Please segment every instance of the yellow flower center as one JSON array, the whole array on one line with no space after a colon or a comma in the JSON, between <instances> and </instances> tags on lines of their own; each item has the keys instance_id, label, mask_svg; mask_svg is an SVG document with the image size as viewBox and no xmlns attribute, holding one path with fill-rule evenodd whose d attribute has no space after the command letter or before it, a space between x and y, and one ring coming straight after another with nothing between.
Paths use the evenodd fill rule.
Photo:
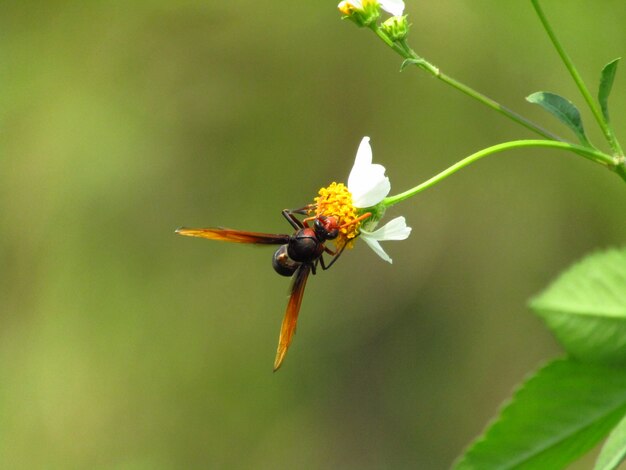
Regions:
<instances>
[{"instance_id":1,"label":"yellow flower center","mask_svg":"<svg viewBox=\"0 0 626 470\"><path fill-rule=\"evenodd\" d=\"M329 187L319 189L319 196L315 198L315 206L312 210L316 216L334 217L340 227L340 232L338 237L335 241L336 245L340 248L348 242L348 248L351 248L353 239L357 236L361 221L356 221L359 217L357 210L353 205L352 200L352 195L344 184L333 182Z\"/></svg>"},{"instance_id":2,"label":"yellow flower center","mask_svg":"<svg viewBox=\"0 0 626 470\"><path fill-rule=\"evenodd\" d=\"M361 5L357 7L351 0L344 0L339 3L338 8L342 14L349 16L358 11L364 11L368 7L372 5L376 5L378 3L377 0L361 0Z\"/></svg>"},{"instance_id":3,"label":"yellow flower center","mask_svg":"<svg viewBox=\"0 0 626 470\"><path fill-rule=\"evenodd\" d=\"M353 5L349 2L347 1L343 1L339 3L338 8L342 14L343 14L347 16L351 15L355 9Z\"/></svg>"}]
</instances>

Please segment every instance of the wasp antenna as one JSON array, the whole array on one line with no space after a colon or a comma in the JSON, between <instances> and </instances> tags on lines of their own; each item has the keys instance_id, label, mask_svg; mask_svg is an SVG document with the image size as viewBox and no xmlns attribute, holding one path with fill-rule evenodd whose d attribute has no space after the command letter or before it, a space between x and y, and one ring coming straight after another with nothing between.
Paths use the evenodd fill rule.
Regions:
<instances>
[{"instance_id":1,"label":"wasp antenna","mask_svg":"<svg viewBox=\"0 0 626 470\"><path fill-rule=\"evenodd\" d=\"M373 214L370 212L368 212L350 222L340 226L339 228L344 228L354 224L362 221L370 217Z\"/></svg>"}]
</instances>

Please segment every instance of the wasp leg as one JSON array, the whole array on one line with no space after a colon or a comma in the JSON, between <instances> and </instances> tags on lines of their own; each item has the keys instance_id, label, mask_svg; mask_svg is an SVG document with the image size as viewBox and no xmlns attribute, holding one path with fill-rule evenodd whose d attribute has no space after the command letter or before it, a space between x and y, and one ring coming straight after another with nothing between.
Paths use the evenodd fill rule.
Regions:
<instances>
[{"instance_id":1,"label":"wasp leg","mask_svg":"<svg viewBox=\"0 0 626 470\"><path fill-rule=\"evenodd\" d=\"M336 256L338 252L336 250L334 251L331 249L325 246L324 249L325 253L326 253L332 256Z\"/></svg>"},{"instance_id":2,"label":"wasp leg","mask_svg":"<svg viewBox=\"0 0 626 470\"><path fill-rule=\"evenodd\" d=\"M313 205L308 205L298 209L283 209L282 214L294 229L298 230L303 228L308 225L302 222L296 218L294 214L307 215L312 206Z\"/></svg>"},{"instance_id":3,"label":"wasp leg","mask_svg":"<svg viewBox=\"0 0 626 470\"><path fill-rule=\"evenodd\" d=\"M282 214L294 229L297 230L304 228L304 226L301 221L296 218L293 214L293 212L287 209L282 210Z\"/></svg>"},{"instance_id":4,"label":"wasp leg","mask_svg":"<svg viewBox=\"0 0 626 470\"><path fill-rule=\"evenodd\" d=\"M308 214L311 210L315 208L316 204L310 204L298 209L293 209L289 210L289 212L304 215Z\"/></svg>"},{"instance_id":5,"label":"wasp leg","mask_svg":"<svg viewBox=\"0 0 626 470\"><path fill-rule=\"evenodd\" d=\"M332 259L327 266L324 260L323 255L321 255L319 259L323 270L326 270L330 268L339 258L345 249L347 243L342 246L342 247L339 251L334 253Z\"/></svg>"}]
</instances>

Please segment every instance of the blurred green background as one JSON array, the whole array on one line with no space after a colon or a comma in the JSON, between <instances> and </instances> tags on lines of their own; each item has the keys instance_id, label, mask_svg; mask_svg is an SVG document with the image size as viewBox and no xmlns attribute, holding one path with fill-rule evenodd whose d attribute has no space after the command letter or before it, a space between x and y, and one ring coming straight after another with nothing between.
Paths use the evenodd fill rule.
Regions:
<instances>
[{"instance_id":1,"label":"blurred green background","mask_svg":"<svg viewBox=\"0 0 626 470\"><path fill-rule=\"evenodd\" d=\"M296 336L282 370L271 372L289 281L274 274L270 262L272 249L222 244L174 236L177 226L224 226L268 232L289 232L279 210L310 203L320 186L346 180L361 136L371 135L375 161L385 165L395 193L415 185L476 150L502 141L535 136L415 69L399 73L400 59L370 33L340 19L335 2L67 1L1 2L0 7L1 294L0 299L0 464L2 468L103 468L136 469L221 468L446 468L481 429L518 382L543 361L562 353L546 329L528 310L525 303L568 265L597 248L624 245L626 187L617 177L583 159L550 151L519 151L486 159L390 211L390 216L404 214L414 231L408 241L385 244L395 263L389 266L361 243L329 271L310 279ZM442 2L408 1L412 46L446 72L567 137L568 131L522 98L538 89L562 93L583 105L526 1L449 0ZM626 52L626 11L621 0L602 1L544 1L547 14L594 91L602 65ZM626 139L624 74L619 72L611 102L617 133ZM588 113L584 113L591 136L601 142Z\"/></svg>"}]
</instances>

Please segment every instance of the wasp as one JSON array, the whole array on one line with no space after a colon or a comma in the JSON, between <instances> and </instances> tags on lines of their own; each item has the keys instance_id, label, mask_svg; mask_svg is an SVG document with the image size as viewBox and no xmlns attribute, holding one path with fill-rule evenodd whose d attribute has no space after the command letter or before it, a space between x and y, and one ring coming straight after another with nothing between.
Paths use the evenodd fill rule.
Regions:
<instances>
[{"instance_id":1,"label":"wasp","mask_svg":"<svg viewBox=\"0 0 626 470\"><path fill-rule=\"evenodd\" d=\"M307 215L315 209L314 204L298 209L283 209L282 214L294 230L294 234L271 234L236 230L224 228L178 228L175 233L187 236L239 243L266 245L279 245L273 256L272 266L279 275L292 277L289 299L281 327L278 346L274 364L274 372L280 368L293 338L307 280L310 274L316 275L318 265L324 270L328 269L337 261L347 245L347 241L342 244L340 249L333 250L327 246L327 242L337 239L341 229L365 219L372 214L367 213L348 224L340 225L337 219L333 216L318 215L300 220L296 215ZM333 258L327 262L324 257L325 253Z\"/></svg>"}]
</instances>

